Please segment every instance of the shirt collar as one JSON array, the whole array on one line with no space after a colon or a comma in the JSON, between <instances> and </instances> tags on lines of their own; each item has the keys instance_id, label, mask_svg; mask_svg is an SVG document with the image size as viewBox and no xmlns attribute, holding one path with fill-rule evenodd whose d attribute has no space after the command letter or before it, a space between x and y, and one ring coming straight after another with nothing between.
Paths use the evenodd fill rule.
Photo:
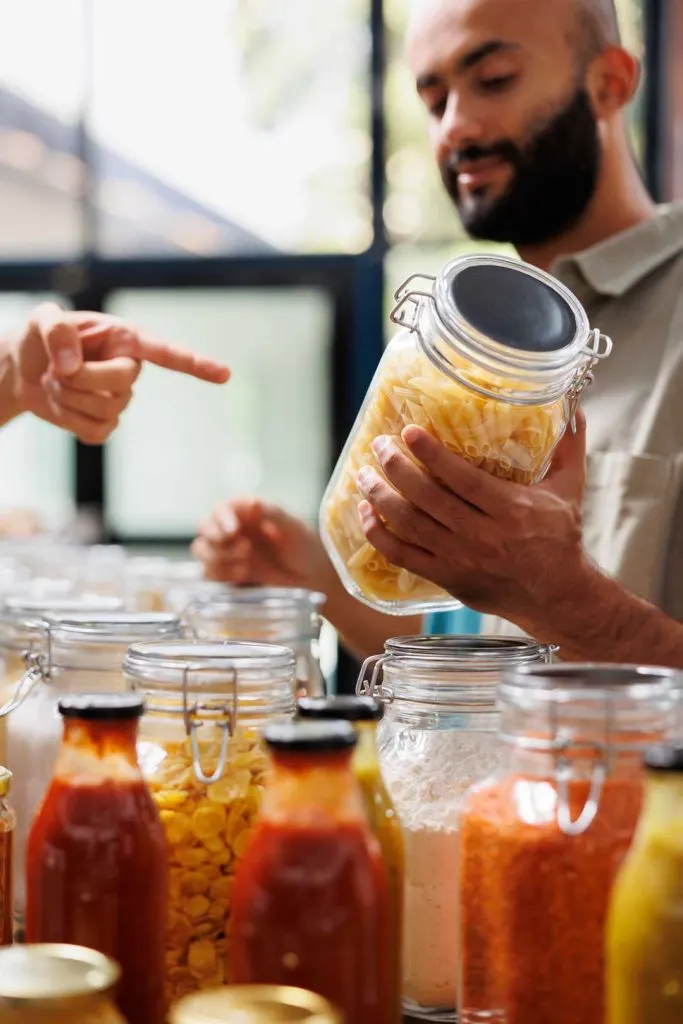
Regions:
<instances>
[{"instance_id":1,"label":"shirt collar","mask_svg":"<svg viewBox=\"0 0 683 1024\"><path fill-rule=\"evenodd\" d=\"M560 257L554 262L551 272L561 279L574 276L576 270L595 293L615 297L622 296L644 278L669 260L683 251L683 202L659 207L655 217L618 234L584 251L568 257Z\"/></svg>"}]
</instances>

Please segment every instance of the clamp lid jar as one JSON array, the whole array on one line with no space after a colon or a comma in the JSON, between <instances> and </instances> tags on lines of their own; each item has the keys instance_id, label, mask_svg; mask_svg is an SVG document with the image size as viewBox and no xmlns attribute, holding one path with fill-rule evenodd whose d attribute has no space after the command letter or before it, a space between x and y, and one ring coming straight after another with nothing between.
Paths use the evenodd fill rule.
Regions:
<instances>
[{"instance_id":1,"label":"clamp lid jar","mask_svg":"<svg viewBox=\"0 0 683 1024\"><path fill-rule=\"evenodd\" d=\"M551 275L509 257L474 254L449 262L435 279L413 274L399 290L391 319L403 329L388 345L325 494L320 515L321 537L345 588L361 601L394 615L454 607L455 601L439 587L391 564L366 542L356 510L362 496L355 480L360 469L375 462L371 447L376 436L387 435L400 445L403 428L411 423L425 428L452 451L495 476L529 485L541 479L565 430L574 415L581 392L590 381L594 365L610 353L611 341L590 327L585 311L574 295Z\"/></svg>"},{"instance_id":2,"label":"clamp lid jar","mask_svg":"<svg viewBox=\"0 0 683 1024\"><path fill-rule=\"evenodd\" d=\"M141 723L138 750L140 766L160 812L168 843L170 870L166 989L170 1003L198 989L223 985L227 976L228 943L227 934L235 867L246 846L260 806L267 760L259 735L266 722L294 718L295 658L291 650L277 645L226 641L184 641L139 643L130 647L123 666L130 686L145 696L146 712Z\"/></svg>"}]
</instances>

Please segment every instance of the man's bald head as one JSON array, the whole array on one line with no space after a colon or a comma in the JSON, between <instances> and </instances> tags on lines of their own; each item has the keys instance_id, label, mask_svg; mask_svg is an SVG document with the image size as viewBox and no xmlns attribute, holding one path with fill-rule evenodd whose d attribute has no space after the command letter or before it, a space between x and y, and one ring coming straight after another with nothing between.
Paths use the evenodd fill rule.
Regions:
<instances>
[{"instance_id":1,"label":"man's bald head","mask_svg":"<svg viewBox=\"0 0 683 1024\"><path fill-rule=\"evenodd\" d=\"M585 59L591 60L608 47L621 45L621 36L615 0L572 0L576 10L575 14L578 20L579 37L581 56Z\"/></svg>"}]
</instances>

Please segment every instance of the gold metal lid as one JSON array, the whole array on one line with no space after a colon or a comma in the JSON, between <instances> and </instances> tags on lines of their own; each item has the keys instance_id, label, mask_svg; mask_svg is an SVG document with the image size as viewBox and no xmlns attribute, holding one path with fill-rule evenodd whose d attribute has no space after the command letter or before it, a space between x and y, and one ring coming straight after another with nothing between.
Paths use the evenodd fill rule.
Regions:
<instances>
[{"instance_id":1,"label":"gold metal lid","mask_svg":"<svg viewBox=\"0 0 683 1024\"><path fill-rule=\"evenodd\" d=\"M0 767L0 798L6 797L9 793L11 788L12 774L9 770L1 766Z\"/></svg>"},{"instance_id":2,"label":"gold metal lid","mask_svg":"<svg viewBox=\"0 0 683 1024\"><path fill-rule=\"evenodd\" d=\"M170 1024L341 1024L341 1018L326 1000L310 992L293 987L255 986L232 986L199 993L186 997L175 1007L170 1016Z\"/></svg>"},{"instance_id":3,"label":"gold metal lid","mask_svg":"<svg viewBox=\"0 0 683 1024\"><path fill-rule=\"evenodd\" d=\"M65 944L38 944L34 945L17 945L0 949L0 1018L2 1007L18 1007L39 1006L44 1009L50 1006L60 1007L109 992L116 985L121 972L114 961L96 951L83 947Z\"/></svg>"}]
</instances>

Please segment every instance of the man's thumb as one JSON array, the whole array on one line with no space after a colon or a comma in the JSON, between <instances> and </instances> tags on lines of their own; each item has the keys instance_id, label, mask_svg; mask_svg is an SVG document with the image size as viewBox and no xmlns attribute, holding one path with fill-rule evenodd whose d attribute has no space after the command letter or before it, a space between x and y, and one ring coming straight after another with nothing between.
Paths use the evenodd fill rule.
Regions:
<instances>
[{"instance_id":1,"label":"man's thumb","mask_svg":"<svg viewBox=\"0 0 683 1024\"><path fill-rule=\"evenodd\" d=\"M32 318L33 324L38 331L45 347L53 375L57 377L70 377L77 373L83 365L82 346L77 326L70 318L70 314L54 304L47 303L38 307Z\"/></svg>"},{"instance_id":2,"label":"man's thumb","mask_svg":"<svg viewBox=\"0 0 683 1024\"><path fill-rule=\"evenodd\" d=\"M578 409L575 419L575 430L569 427L555 450L551 464L543 484L559 495L573 500L582 496L585 480L586 448L586 420L582 411Z\"/></svg>"}]
</instances>

